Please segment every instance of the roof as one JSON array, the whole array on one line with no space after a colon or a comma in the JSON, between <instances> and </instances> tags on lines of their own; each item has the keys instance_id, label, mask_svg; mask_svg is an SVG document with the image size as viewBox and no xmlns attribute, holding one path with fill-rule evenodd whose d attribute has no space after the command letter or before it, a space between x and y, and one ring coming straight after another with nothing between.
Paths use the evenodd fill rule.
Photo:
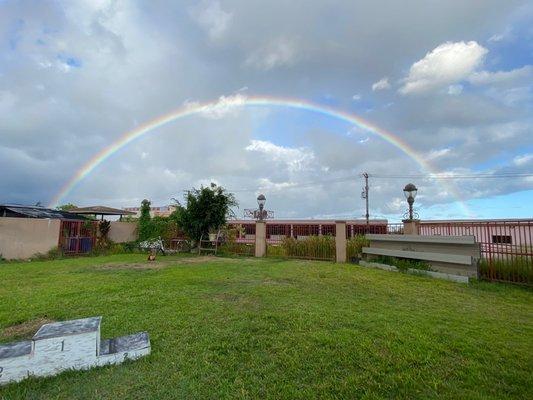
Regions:
<instances>
[{"instance_id":1,"label":"roof","mask_svg":"<svg viewBox=\"0 0 533 400\"><path fill-rule=\"evenodd\" d=\"M91 215L95 214L100 215L134 215L137 213L129 211L105 206L89 206L91 207L86 207L76 208L69 211L72 213L83 215Z\"/></svg>"},{"instance_id":2,"label":"roof","mask_svg":"<svg viewBox=\"0 0 533 400\"><path fill-rule=\"evenodd\" d=\"M98 331L99 329L102 317L90 317L92 318L79 319L46 324L41 327L33 337L33 340L45 339L55 337L59 337L67 335L72 335Z\"/></svg>"},{"instance_id":3,"label":"roof","mask_svg":"<svg viewBox=\"0 0 533 400\"><path fill-rule=\"evenodd\" d=\"M18 357L29 354L31 353L31 349L32 341L20 341L22 342L17 342L5 344L0 345L0 359L10 358L14 357Z\"/></svg>"},{"instance_id":4,"label":"roof","mask_svg":"<svg viewBox=\"0 0 533 400\"><path fill-rule=\"evenodd\" d=\"M37 206L30 206L10 204L0 204L0 217L8 217L31 218L67 219L85 220L85 217L65 211L56 210Z\"/></svg>"}]
</instances>

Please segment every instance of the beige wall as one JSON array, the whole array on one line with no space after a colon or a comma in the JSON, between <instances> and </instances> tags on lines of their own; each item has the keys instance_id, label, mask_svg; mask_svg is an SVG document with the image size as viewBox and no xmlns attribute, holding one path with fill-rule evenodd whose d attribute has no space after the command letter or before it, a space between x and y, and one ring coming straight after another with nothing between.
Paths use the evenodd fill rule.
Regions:
<instances>
[{"instance_id":1,"label":"beige wall","mask_svg":"<svg viewBox=\"0 0 533 400\"><path fill-rule=\"evenodd\" d=\"M38 253L45 253L58 246L60 224L60 220L56 219L15 218L6 217L0 218L0 253L3 258L8 259L24 259L29 258Z\"/></svg>"},{"instance_id":2,"label":"beige wall","mask_svg":"<svg viewBox=\"0 0 533 400\"><path fill-rule=\"evenodd\" d=\"M266 222L262 221L256 221L255 248L255 257L264 257L266 254Z\"/></svg>"},{"instance_id":3,"label":"beige wall","mask_svg":"<svg viewBox=\"0 0 533 400\"><path fill-rule=\"evenodd\" d=\"M138 239L137 230L137 224L132 222L125 222L115 221L110 223L110 229L108 234L108 238L112 241L116 243L121 243L134 241Z\"/></svg>"},{"instance_id":4,"label":"beige wall","mask_svg":"<svg viewBox=\"0 0 533 400\"><path fill-rule=\"evenodd\" d=\"M336 245L336 262L341 263L345 263L347 260L347 256L346 245L347 241L346 236L346 221L335 221L336 229L335 241Z\"/></svg>"}]
</instances>

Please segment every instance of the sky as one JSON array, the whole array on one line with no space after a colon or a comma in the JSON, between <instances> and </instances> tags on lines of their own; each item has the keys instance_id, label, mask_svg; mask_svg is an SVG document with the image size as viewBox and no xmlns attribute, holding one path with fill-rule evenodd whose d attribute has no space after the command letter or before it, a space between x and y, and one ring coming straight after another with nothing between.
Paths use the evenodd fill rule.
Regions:
<instances>
[{"instance_id":1,"label":"sky","mask_svg":"<svg viewBox=\"0 0 533 400\"><path fill-rule=\"evenodd\" d=\"M498 0L389 1L241 0L171 1L70 0L66 1L0 1L0 203L54 205L68 203L79 205L137 206L146 197L155 205L169 204L172 198L182 199L185 190L214 182L235 193L240 209L256 207L256 195L264 193L277 218L361 218L365 212L361 193L364 183L361 173L370 173L370 216L399 221L407 208L402 188L411 181L420 189L414 206L422 219L490 218L533 218L533 5L530 1ZM91 167L90 160L110 148L121 137L171 112L194 109L198 111L153 128ZM376 130L316 110L324 107L365 121ZM315 110L295 108L282 103L290 98L294 102L313 103ZM410 149L407 153L378 133L389 134ZM251 104L257 97L277 98L277 104ZM89 164L90 172L73 181Z\"/></svg>"}]
</instances>

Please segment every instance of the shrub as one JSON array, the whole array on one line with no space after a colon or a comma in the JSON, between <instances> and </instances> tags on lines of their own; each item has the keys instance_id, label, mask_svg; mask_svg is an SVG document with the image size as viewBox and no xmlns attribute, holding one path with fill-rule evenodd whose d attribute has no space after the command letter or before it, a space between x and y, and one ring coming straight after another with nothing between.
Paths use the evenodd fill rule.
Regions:
<instances>
[{"instance_id":1,"label":"shrub","mask_svg":"<svg viewBox=\"0 0 533 400\"><path fill-rule=\"evenodd\" d=\"M267 256L272 257L287 257L287 255L285 251L285 249L282 244L278 245L268 245L267 248Z\"/></svg>"},{"instance_id":2,"label":"shrub","mask_svg":"<svg viewBox=\"0 0 533 400\"><path fill-rule=\"evenodd\" d=\"M515 257L517 258L491 260L491 262L485 259L482 259L479 264L479 274L482 279L493 280L497 280L528 284L529 285L533 284L533 257Z\"/></svg>"},{"instance_id":3,"label":"shrub","mask_svg":"<svg viewBox=\"0 0 533 400\"><path fill-rule=\"evenodd\" d=\"M57 247L54 247L46 253L38 253L33 255L30 260L41 261L59 259L64 257L64 255L61 248Z\"/></svg>"},{"instance_id":4,"label":"shrub","mask_svg":"<svg viewBox=\"0 0 533 400\"><path fill-rule=\"evenodd\" d=\"M335 237L328 235L324 236L311 236L302 240L298 240L291 237L283 239L281 247L282 246L285 256L290 257L294 257L318 259L335 259Z\"/></svg>"},{"instance_id":5,"label":"shrub","mask_svg":"<svg viewBox=\"0 0 533 400\"><path fill-rule=\"evenodd\" d=\"M139 249L138 248L139 245L137 241L132 241L134 242L130 242L122 243L123 251L126 253L132 253Z\"/></svg>"},{"instance_id":6,"label":"shrub","mask_svg":"<svg viewBox=\"0 0 533 400\"><path fill-rule=\"evenodd\" d=\"M242 226L239 226L230 228L226 227L222 229L223 236L226 238L224 244L219 247L220 254L225 255L235 254L244 255L254 255L255 244L249 243L237 243L236 239L239 233L242 233Z\"/></svg>"},{"instance_id":7,"label":"shrub","mask_svg":"<svg viewBox=\"0 0 533 400\"><path fill-rule=\"evenodd\" d=\"M375 263L376 262L389 265L394 266L399 270L404 272L410 269L414 269L425 270L430 271L431 269L430 264L424 261L411 259L391 257L389 256L379 256L374 259Z\"/></svg>"},{"instance_id":8,"label":"shrub","mask_svg":"<svg viewBox=\"0 0 533 400\"><path fill-rule=\"evenodd\" d=\"M348 239L346 247L347 251L347 259L349 260L355 257L360 257L363 247L369 247L370 241L363 235L358 235Z\"/></svg>"}]
</instances>

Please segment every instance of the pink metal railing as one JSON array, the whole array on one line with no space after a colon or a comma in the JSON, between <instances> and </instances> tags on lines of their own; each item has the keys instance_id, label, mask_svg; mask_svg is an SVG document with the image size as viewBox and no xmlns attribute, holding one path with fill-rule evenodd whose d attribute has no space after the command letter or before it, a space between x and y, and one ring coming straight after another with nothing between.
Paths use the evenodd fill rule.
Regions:
<instances>
[{"instance_id":1,"label":"pink metal railing","mask_svg":"<svg viewBox=\"0 0 533 400\"><path fill-rule=\"evenodd\" d=\"M482 259L480 265L480 273L481 277L491 280L507 281L533 284L533 220L493 220L491 221L459 221L437 222L421 222L419 230L420 235L433 235L452 236L473 235L481 245Z\"/></svg>"}]
</instances>

